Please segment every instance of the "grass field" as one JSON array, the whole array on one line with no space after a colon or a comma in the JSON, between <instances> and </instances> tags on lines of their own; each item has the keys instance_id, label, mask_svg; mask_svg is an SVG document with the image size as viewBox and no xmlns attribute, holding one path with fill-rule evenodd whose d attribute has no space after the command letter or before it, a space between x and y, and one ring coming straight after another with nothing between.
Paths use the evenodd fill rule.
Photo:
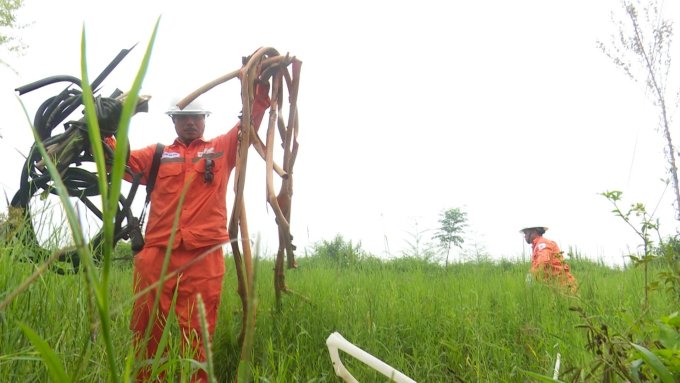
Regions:
<instances>
[{"instance_id":1,"label":"grass field","mask_svg":"<svg viewBox=\"0 0 680 383\"><path fill-rule=\"evenodd\" d=\"M652 336L642 323L657 319L678 309L678 301L662 290L650 292L650 304L644 308L643 269L614 270L585 260L571 262L572 270L581 285L577 296L566 295L546 285L525 282L528 264L505 262L462 263L443 267L413 257L386 261L365 257L345 263L317 255L299 259L300 268L287 272L288 285L296 294L285 295L280 310L275 310L272 261L262 260L258 266L258 310L252 371L255 382L341 382L334 374L325 340L335 330L350 341L419 382L520 382L533 381L521 369L551 377L557 353L561 353L561 372L567 376L577 370L587 370L597 358L585 348L588 343L587 330L578 327L585 320L569 307L581 307L595 326L606 325L609 334L627 334L642 342ZM82 274L63 276L48 271L0 313L0 382L48 382L48 370L39 353L18 324L23 324L34 330L57 354L67 375L83 382L109 381L105 348L92 325L96 320L92 298L86 294L86 280ZM236 293L236 279L232 258L226 258L228 269L219 320L213 344L217 381L224 381L236 371L238 360L237 334L240 328L240 301ZM128 328L131 306L131 268L129 262L115 263L110 278L110 317L115 356L124 379L131 339ZM21 249L5 246L0 248L0 301L17 287L38 266L15 259ZM165 368L170 376L189 377L192 362L181 357L176 339L171 344ZM389 381L355 360L345 357L344 363L360 382Z\"/></svg>"}]
</instances>

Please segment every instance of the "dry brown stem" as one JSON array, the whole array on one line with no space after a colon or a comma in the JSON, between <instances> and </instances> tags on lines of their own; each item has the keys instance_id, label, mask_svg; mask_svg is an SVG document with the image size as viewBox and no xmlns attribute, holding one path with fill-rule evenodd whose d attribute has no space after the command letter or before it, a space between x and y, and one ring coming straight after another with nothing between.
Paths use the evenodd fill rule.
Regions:
<instances>
[{"instance_id":1,"label":"dry brown stem","mask_svg":"<svg viewBox=\"0 0 680 383\"><path fill-rule=\"evenodd\" d=\"M240 240L231 241L238 282L238 293L241 299L243 308L243 323L240 337L243 341L248 315L249 299L247 293L253 289L252 257L244 199L244 190L248 157L248 149L252 146L266 164L267 201L272 208L278 228L279 246L275 264L274 283L277 302L280 302L280 293L289 291L285 283L284 258L289 268L296 267L290 227L293 174L293 167L298 148L297 136L298 130L297 99L301 62L288 54L280 55L274 48L264 47L255 51L245 62L242 68L228 73L202 86L176 104L181 109L207 91L236 77L241 81L242 116L239 128L239 142L234 177L234 188L235 194L228 226L229 236ZM271 81L269 116L265 143L261 140L251 118L255 91L257 82ZM278 165L274 160L274 150L278 140L283 150L283 159ZM278 195L274 191L275 173L282 179ZM288 99L287 110L284 110L284 101Z\"/></svg>"}]
</instances>

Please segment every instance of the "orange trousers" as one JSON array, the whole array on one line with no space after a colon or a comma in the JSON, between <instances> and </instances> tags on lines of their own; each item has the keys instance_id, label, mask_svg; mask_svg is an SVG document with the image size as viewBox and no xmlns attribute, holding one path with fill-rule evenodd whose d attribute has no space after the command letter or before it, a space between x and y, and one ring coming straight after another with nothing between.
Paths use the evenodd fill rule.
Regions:
<instances>
[{"instance_id":1,"label":"orange trousers","mask_svg":"<svg viewBox=\"0 0 680 383\"><path fill-rule=\"evenodd\" d=\"M211 339L214 332L221 295L223 276L225 272L225 263L221 247L210 252L211 248L187 249L182 242L179 247L172 250L166 275L184 267L179 273L166 280L162 287L158 311L151 329L150 338L146 345L141 345L147 325L149 324L157 290L157 286L137 298L134 304L130 328L134 333L136 346L147 349L145 355L141 349L138 353L145 360L152 359L156 353L176 289L177 297L174 311L181 329L184 349L190 347L191 357L198 361L205 361L205 341L202 336L200 316L197 297L199 293L205 307L209 335ZM134 293L136 294L159 280L166 251L164 247L146 247L134 258ZM146 381L150 378L148 369L142 369L137 377L137 381ZM191 381L207 381L206 372L202 371ZM186 264L202 256L203 257L187 267Z\"/></svg>"}]
</instances>

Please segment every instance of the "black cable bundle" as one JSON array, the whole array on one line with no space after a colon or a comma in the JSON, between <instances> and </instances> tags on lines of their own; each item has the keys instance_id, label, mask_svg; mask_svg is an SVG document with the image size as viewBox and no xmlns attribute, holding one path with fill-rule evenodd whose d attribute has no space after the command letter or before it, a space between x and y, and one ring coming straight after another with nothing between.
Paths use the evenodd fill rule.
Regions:
<instances>
[{"instance_id":1,"label":"black cable bundle","mask_svg":"<svg viewBox=\"0 0 680 383\"><path fill-rule=\"evenodd\" d=\"M20 95L48 85L60 82L70 82L67 88L42 103L35 114L34 125L43 144L57 166L69 196L77 198L101 220L104 215L89 198L100 195L97 174L80 167L84 162L94 162L90 147L87 123L84 117L76 121L69 121L63 124L64 132L53 136L52 131L82 105L82 91L72 87L81 87L80 79L70 76L52 76L15 89ZM19 189L11 200L11 207L23 209L26 231L22 236L23 242L36 250L31 259L38 262L51 252L39 245L33 224L30 209L30 201L40 191L57 194L50 174L47 170L36 144L33 144L22 170ZM114 246L120 240L132 237L136 242L141 236L139 221L132 213L130 208L138 187L141 174L133 174L127 166L125 171L132 179L132 186L127 196L120 195L114 230ZM113 136L117 131L122 111L122 102L116 98L122 93L118 90L109 97L95 96L95 109L102 138ZM105 78L129 52L132 48L122 50L92 84L92 89L96 89ZM59 261L72 263L75 273L79 268L80 260L75 250L62 250ZM94 250L95 259L101 258L100 246L103 239L103 232L101 231L90 240ZM109 160L113 157L113 149L104 143L104 149ZM111 176L106 174L107 179Z\"/></svg>"}]
</instances>

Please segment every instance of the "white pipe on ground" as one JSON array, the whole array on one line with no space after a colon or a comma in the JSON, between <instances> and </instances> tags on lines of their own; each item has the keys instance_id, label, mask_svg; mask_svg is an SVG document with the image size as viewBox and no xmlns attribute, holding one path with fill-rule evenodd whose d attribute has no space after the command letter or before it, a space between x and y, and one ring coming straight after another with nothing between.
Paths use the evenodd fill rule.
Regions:
<instances>
[{"instance_id":1,"label":"white pipe on ground","mask_svg":"<svg viewBox=\"0 0 680 383\"><path fill-rule=\"evenodd\" d=\"M389 378L394 382L399 383L416 383L415 381L387 364L348 341L337 332L333 332L327 339L326 342L336 375L341 378L346 382L351 383L359 383L345 367L340 358L338 350L341 350L350 355Z\"/></svg>"},{"instance_id":2,"label":"white pipe on ground","mask_svg":"<svg viewBox=\"0 0 680 383\"><path fill-rule=\"evenodd\" d=\"M558 352L556 355L556 361L554 369L553 379L556 380L559 378L560 363L561 359L561 354Z\"/></svg>"}]
</instances>

